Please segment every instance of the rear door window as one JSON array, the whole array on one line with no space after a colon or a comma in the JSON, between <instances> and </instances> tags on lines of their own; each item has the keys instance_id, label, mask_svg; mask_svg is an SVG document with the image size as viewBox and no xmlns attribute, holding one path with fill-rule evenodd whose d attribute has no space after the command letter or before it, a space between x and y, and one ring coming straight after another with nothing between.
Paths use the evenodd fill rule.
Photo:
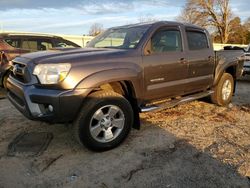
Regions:
<instances>
[{"instance_id":1,"label":"rear door window","mask_svg":"<svg viewBox=\"0 0 250 188\"><path fill-rule=\"evenodd\" d=\"M22 47L23 49L27 49L31 51L40 51L47 50L53 47L52 44L51 40L47 39L31 38L29 39L24 39L22 42Z\"/></svg>"},{"instance_id":2,"label":"rear door window","mask_svg":"<svg viewBox=\"0 0 250 188\"><path fill-rule=\"evenodd\" d=\"M197 50L208 49L209 47L208 43L207 36L204 32L198 31L191 31L187 30L186 33L187 33L187 37L189 50Z\"/></svg>"},{"instance_id":3,"label":"rear door window","mask_svg":"<svg viewBox=\"0 0 250 188\"><path fill-rule=\"evenodd\" d=\"M31 41L28 39L23 39L22 44L22 49L28 50L31 51L37 51L37 41L31 40Z\"/></svg>"}]
</instances>

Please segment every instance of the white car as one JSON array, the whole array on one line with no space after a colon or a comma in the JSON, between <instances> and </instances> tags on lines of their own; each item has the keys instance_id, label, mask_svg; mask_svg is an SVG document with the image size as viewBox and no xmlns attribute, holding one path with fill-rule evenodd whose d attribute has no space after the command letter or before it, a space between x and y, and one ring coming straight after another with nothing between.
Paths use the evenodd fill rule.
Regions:
<instances>
[{"instance_id":1,"label":"white car","mask_svg":"<svg viewBox=\"0 0 250 188\"><path fill-rule=\"evenodd\" d=\"M249 45L246 49L245 54L245 59L246 61L250 61L250 43Z\"/></svg>"},{"instance_id":2,"label":"white car","mask_svg":"<svg viewBox=\"0 0 250 188\"><path fill-rule=\"evenodd\" d=\"M245 74L250 75L250 43L245 52L245 56L244 69L243 67L244 71L243 74L245 75L247 75Z\"/></svg>"}]
</instances>

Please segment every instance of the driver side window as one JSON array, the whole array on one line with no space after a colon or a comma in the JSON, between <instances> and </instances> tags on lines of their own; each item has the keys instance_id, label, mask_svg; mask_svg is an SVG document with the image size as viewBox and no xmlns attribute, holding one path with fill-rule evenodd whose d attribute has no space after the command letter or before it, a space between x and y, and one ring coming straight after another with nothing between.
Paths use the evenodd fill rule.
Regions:
<instances>
[{"instance_id":1,"label":"driver side window","mask_svg":"<svg viewBox=\"0 0 250 188\"><path fill-rule=\"evenodd\" d=\"M167 29L169 30L160 30L156 32L153 36L151 40L151 48L153 52L158 53L171 52L178 51L182 51L181 33L177 30L171 30Z\"/></svg>"}]
</instances>

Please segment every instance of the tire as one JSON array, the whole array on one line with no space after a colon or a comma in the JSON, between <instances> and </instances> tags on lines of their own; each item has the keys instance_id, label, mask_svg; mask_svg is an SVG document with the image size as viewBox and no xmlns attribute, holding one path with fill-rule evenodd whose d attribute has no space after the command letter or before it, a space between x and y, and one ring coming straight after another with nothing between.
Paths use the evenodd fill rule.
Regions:
<instances>
[{"instance_id":1,"label":"tire","mask_svg":"<svg viewBox=\"0 0 250 188\"><path fill-rule=\"evenodd\" d=\"M225 106L227 105L231 102L233 94L234 86L234 80L231 74L227 73L224 73L221 78L219 82L215 88L214 92L211 96L211 101L215 104L219 105L220 106Z\"/></svg>"},{"instance_id":2,"label":"tire","mask_svg":"<svg viewBox=\"0 0 250 188\"><path fill-rule=\"evenodd\" d=\"M131 129L134 117L132 108L129 102L122 96L112 91L104 91L98 91L93 93L88 96L85 103L84 103L80 112L72 127L74 136L79 143L85 145L89 149L95 151L103 151L111 149L117 146L123 142L128 135Z\"/></svg>"}]
</instances>

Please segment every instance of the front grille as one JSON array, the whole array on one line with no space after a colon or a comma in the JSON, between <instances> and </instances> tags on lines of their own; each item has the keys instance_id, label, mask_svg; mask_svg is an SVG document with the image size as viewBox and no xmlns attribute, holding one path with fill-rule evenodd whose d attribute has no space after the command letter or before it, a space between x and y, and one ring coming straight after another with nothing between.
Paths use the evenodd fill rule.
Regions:
<instances>
[{"instance_id":1,"label":"front grille","mask_svg":"<svg viewBox=\"0 0 250 188\"><path fill-rule=\"evenodd\" d=\"M28 69L26 65L18 62L12 61L12 71L11 76L17 80L23 83L27 83L30 82L31 79L30 76Z\"/></svg>"}]
</instances>

